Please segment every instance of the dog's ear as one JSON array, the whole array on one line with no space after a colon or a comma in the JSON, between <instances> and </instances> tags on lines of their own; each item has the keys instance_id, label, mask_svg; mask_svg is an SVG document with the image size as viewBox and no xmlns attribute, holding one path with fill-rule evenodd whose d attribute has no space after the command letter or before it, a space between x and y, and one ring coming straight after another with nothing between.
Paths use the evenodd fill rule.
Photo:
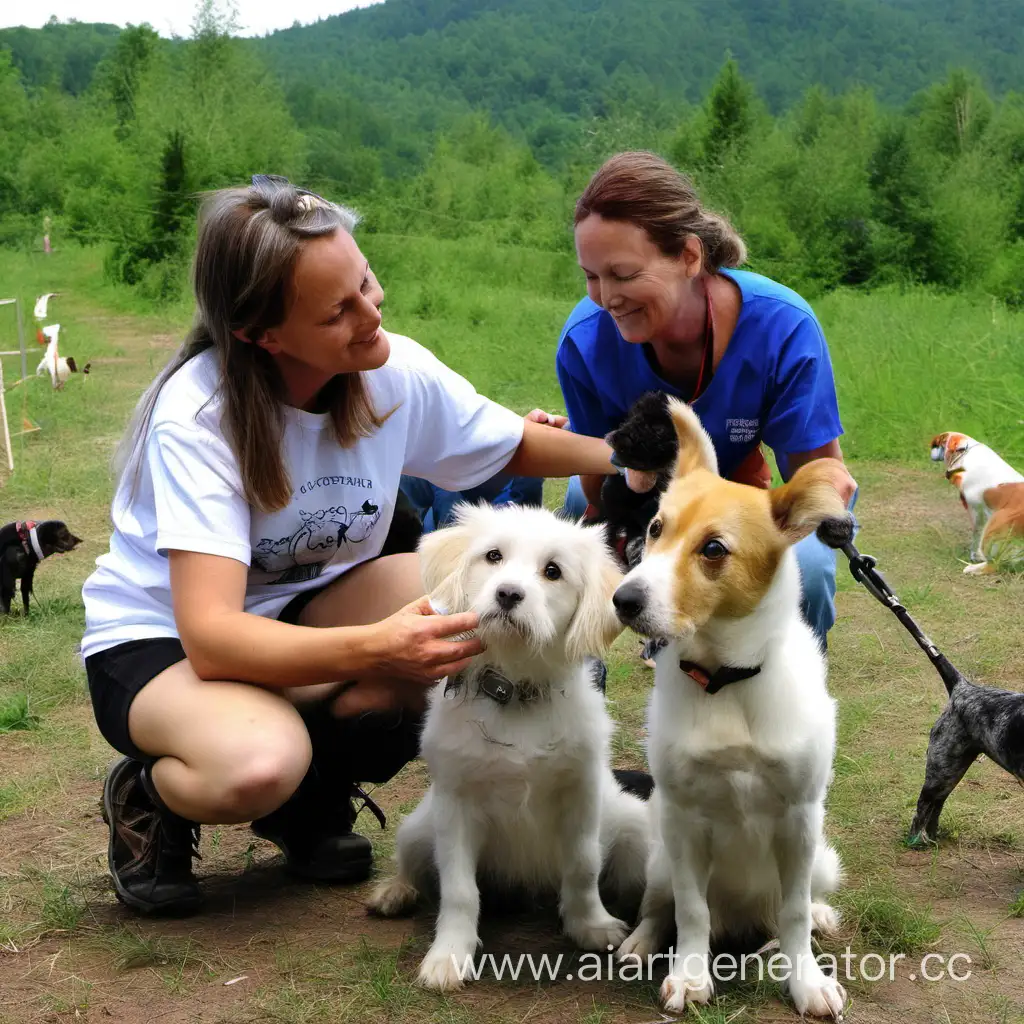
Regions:
<instances>
[{"instance_id":1,"label":"dog's ear","mask_svg":"<svg viewBox=\"0 0 1024 1024\"><path fill-rule=\"evenodd\" d=\"M623 575L605 542L601 540L587 560L582 593L575 613L566 633L565 644L567 658L574 663L583 661L588 656L601 654L615 639L624 628L614 611L612 596L621 582ZM603 533L603 526L582 528L590 532Z\"/></svg>"},{"instance_id":2,"label":"dog's ear","mask_svg":"<svg viewBox=\"0 0 1024 1024\"><path fill-rule=\"evenodd\" d=\"M668 411L674 427L678 444L678 452L673 472L674 479L682 478L700 468L718 475L717 458L713 443L694 411L682 401L673 398L668 401Z\"/></svg>"},{"instance_id":3,"label":"dog's ear","mask_svg":"<svg viewBox=\"0 0 1024 1024\"><path fill-rule=\"evenodd\" d=\"M840 493L850 479L848 471L840 460L822 457L799 467L789 482L769 492L772 515L777 526L792 545L827 524L824 531L831 546L841 546L852 537L852 523Z\"/></svg>"},{"instance_id":4,"label":"dog's ear","mask_svg":"<svg viewBox=\"0 0 1024 1024\"><path fill-rule=\"evenodd\" d=\"M73 373L78 372L77 365L73 357L69 356L66 361L69 369Z\"/></svg>"},{"instance_id":5,"label":"dog's ear","mask_svg":"<svg viewBox=\"0 0 1024 1024\"><path fill-rule=\"evenodd\" d=\"M467 610L468 596L465 591L465 570L463 559L470 542L471 530L467 524L459 521L457 510L455 523L422 536L417 549L420 560L421 579L425 590L441 613L452 614Z\"/></svg>"}]
</instances>

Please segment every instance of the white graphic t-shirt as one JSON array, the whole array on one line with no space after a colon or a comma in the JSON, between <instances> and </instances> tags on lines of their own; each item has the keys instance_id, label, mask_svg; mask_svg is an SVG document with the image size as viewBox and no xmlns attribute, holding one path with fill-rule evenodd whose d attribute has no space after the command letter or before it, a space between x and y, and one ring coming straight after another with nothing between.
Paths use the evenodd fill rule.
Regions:
<instances>
[{"instance_id":1,"label":"white graphic t-shirt","mask_svg":"<svg viewBox=\"0 0 1024 1024\"><path fill-rule=\"evenodd\" d=\"M266 515L246 503L236 461L221 430L218 360L212 349L193 359L170 378L161 390L145 442L134 501L127 503L128 473L114 498L112 544L82 588L86 613L83 658L129 640L178 636L173 614L167 551L178 549L230 557L248 565L245 611L275 617L298 592L323 585L379 553L388 533L402 472L421 477L448 490L463 490L484 482L505 466L523 438L523 418L479 395L472 385L411 339L389 334L391 352L386 365L365 375L377 414L392 413L380 429L345 450L334 440L328 416L285 407L283 454L294 492L286 509Z\"/></svg>"}]
</instances>

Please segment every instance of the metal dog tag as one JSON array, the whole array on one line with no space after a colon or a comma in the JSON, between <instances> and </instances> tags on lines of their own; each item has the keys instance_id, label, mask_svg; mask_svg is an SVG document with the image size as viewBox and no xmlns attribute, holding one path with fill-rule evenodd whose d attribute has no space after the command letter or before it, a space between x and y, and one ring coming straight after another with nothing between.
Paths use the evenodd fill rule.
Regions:
<instances>
[{"instance_id":1,"label":"metal dog tag","mask_svg":"<svg viewBox=\"0 0 1024 1024\"><path fill-rule=\"evenodd\" d=\"M496 702L503 706L509 703L515 694L514 684L504 677L493 671L486 671L480 678L478 690Z\"/></svg>"}]
</instances>

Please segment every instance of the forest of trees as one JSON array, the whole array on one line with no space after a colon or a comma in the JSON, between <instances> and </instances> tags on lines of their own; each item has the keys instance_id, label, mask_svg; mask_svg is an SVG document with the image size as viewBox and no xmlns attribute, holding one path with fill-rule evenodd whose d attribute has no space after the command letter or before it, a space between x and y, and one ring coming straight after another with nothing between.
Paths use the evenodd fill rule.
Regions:
<instances>
[{"instance_id":1,"label":"forest of trees","mask_svg":"<svg viewBox=\"0 0 1024 1024\"><path fill-rule=\"evenodd\" d=\"M831 0L778 0L398 0L257 39L238 39L232 16L212 0L202 0L189 39L165 40L149 29L72 24L0 31L0 245L38 245L44 216L52 217L54 243L106 244L108 274L159 299L177 296L184 285L197 191L246 180L258 170L284 174L361 209L365 230L450 237L482 234L496 242L571 254L571 203L602 158L623 148L653 148L693 176L708 204L732 217L749 243L752 265L811 295L841 285L865 287L896 281L981 290L1009 303L1024 305L1024 25L1017 0Z\"/></svg>"}]
</instances>

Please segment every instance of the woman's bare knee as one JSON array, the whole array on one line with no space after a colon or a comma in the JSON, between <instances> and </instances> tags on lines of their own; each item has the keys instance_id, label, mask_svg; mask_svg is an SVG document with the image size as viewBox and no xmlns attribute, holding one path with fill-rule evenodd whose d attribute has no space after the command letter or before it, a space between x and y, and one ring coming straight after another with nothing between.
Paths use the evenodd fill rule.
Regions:
<instances>
[{"instance_id":1,"label":"woman's bare knee","mask_svg":"<svg viewBox=\"0 0 1024 1024\"><path fill-rule=\"evenodd\" d=\"M195 821L226 824L260 817L284 803L297 788L310 765L311 741L298 711L279 695L258 687L240 683L200 681L187 662L180 662L151 681L137 696L129 713L129 728L133 741L145 752L157 758L152 775L158 792L171 809Z\"/></svg>"},{"instance_id":2,"label":"woman's bare knee","mask_svg":"<svg viewBox=\"0 0 1024 1024\"><path fill-rule=\"evenodd\" d=\"M284 746L277 750L254 752L241 756L236 764L226 770L211 796L212 802L217 806L223 824L250 821L262 817L277 809L294 794L306 773L310 762L308 736L303 750L296 745Z\"/></svg>"}]
</instances>

